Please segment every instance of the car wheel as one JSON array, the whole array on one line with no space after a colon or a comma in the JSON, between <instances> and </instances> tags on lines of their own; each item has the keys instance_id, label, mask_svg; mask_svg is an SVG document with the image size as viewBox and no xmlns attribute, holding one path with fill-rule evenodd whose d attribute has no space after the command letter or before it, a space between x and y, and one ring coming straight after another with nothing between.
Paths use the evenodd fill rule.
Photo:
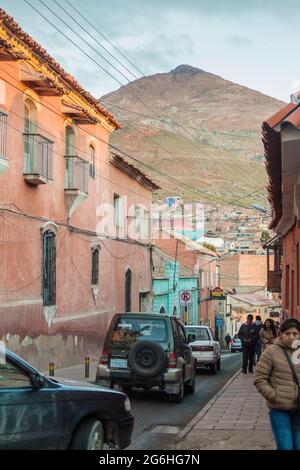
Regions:
<instances>
[{"instance_id":1,"label":"car wheel","mask_svg":"<svg viewBox=\"0 0 300 470\"><path fill-rule=\"evenodd\" d=\"M71 447L72 450L102 450L104 442L104 435L103 426L100 420L92 418L86 420L82 423L76 431L74 436L72 440Z\"/></svg>"},{"instance_id":2,"label":"car wheel","mask_svg":"<svg viewBox=\"0 0 300 470\"><path fill-rule=\"evenodd\" d=\"M217 362L217 370L220 371L221 367L221 358L219 358Z\"/></svg>"},{"instance_id":3,"label":"car wheel","mask_svg":"<svg viewBox=\"0 0 300 470\"><path fill-rule=\"evenodd\" d=\"M128 362L133 372L137 375L141 377L150 378L154 377L160 374L165 368L167 364L167 358L166 353L161 345L157 343L148 341L139 341L133 345L128 358Z\"/></svg>"},{"instance_id":4,"label":"car wheel","mask_svg":"<svg viewBox=\"0 0 300 470\"><path fill-rule=\"evenodd\" d=\"M179 386L180 388L178 393L174 394L169 394L169 401L173 402L174 403L180 403L183 401L184 393L184 382L182 377L179 382Z\"/></svg>"},{"instance_id":5,"label":"car wheel","mask_svg":"<svg viewBox=\"0 0 300 470\"><path fill-rule=\"evenodd\" d=\"M217 364L215 363L210 365L210 369L213 375L214 373L214 376L217 372Z\"/></svg>"},{"instance_id":6,"label":"car wheel","mask_svg":"<svg viewBox=\"0 0 300 470\"><path fill-rule=\"evenodd\" d=\"M232 351L230 352L235 353L235 350L233 349L230 350Z\"/></svg>"},{"instance_id":7,"label":"car wheel","mask_svg":"<svg viewBox=\"0 0 300 470\"><path fill-rule=\"evenodd\" d=\"M196 371L194 368L191 379L186 383L185 388L187 393L192 394L195 392L196 376Z\"/></svg>"}]
</instances>

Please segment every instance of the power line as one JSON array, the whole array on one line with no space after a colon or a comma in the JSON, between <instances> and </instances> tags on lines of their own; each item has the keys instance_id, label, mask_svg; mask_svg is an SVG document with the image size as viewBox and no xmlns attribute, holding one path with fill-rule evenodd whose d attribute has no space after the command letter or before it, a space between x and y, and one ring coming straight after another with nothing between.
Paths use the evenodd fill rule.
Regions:
<instances>
[{"instance_id":1,"label":"power line","mask_svg":"<svg viewBox=\"0 0 300 470\"><path fill-rule=\"evenodd\" d=\"M143 76L144 76L144 74L126 55L109 40L99 29L95 27L95 26L87 17L83 15L83 13L79 11L68 0L65 0L68 5L74 10L75 10L77 14L81 17L102 37L126 60Z\"/></svg>"},{"instance_id":2,"label":"power line","mask_svg":"<svg viewBox=\"0 0 300 470\"><path fill-rule=\"evenodd\" d=\"M23 0L34 10L46 21L66 38L72 44L76 47L85 55L103 70L110 75L110 77L117 81L121 85L123 84L119 80L114 77L103 67L92 57L88 54L76 43L68 36L49 20L39 11L26 0ZM78 37L101 57L107 62L110 63L104 57L81 36L68 24L62 19L50 8L41 0L38 1L58 19L67 27ZM134 97L153 112L160 117L157 113L150 108L145 102L135 95L131 93ZM129 82L128 78L114 66L110 64L115 69ZM232 171L225 167L222 169L229 172L232 176L237 177ZM89 34L83 26L81 27L84 31ZM206 155L210 158L212 158L212 155ZM205 152L201 149L202 153ZM73 17L68 14L71 18ZM134 84L135 88L137 86ZM189 131L186 129L187 133Z\"/></svg>"},{"instance_id":3,"label":"power line","mask_svg":"<svg viewBox=\"0 0 300 470\"><path fill-rule=\"evenodd\" d=\"M153 171L167 179L172 182L178 186L182 186L199 194L206 199L214 199L220 203L223 202L223 205L238 205L236 206L246 209L251 207L235 204L234 201L230 201L220 197L212 195L208 193L181 182L174 178L139 160L126 152L111 144L106 141L100 137L94 134L81 126L77 125L77 128L81 129L84 132L107 145L115 151L119 152L129 158L141 165ZM33 97L30 98L35 101L57 115L61 118L61 111L57 112L56 113L55 109L59 110L59 108L52 106L54 109L49 108L45 103L41 103ZM21 88L17 87L9 82L7 82L20 91L23 92ZM5 71L6 74L10 76L16 81L17 81L12 75Z\"/></svg>"}]
</instances>

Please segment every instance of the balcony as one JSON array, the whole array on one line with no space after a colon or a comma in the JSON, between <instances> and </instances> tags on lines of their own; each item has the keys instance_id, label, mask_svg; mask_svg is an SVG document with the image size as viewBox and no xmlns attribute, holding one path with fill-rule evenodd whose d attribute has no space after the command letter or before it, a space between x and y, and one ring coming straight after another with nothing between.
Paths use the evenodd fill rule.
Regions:
<instances>
[{"instance_id":1,"label":"balcony","mask_svg":"<svg viewBox=\"0 0 300 470\"><path fill-rule=\"evenodd\" d=\"M39 134L25 133L24 136L24 168L23 175L26 182L32 185L37 185L46 184L53 179L53 142Z\"/></svg>"},{"instance_id":2,"label":"balcony","mask_svg":"<svg viewBox=\"0 0 300 470\"><path fill-rule=\"evenodd\" d=\"M269 271L268 273L267 286L267 290L270 292L277 293L281 293L281 285L282 273L281 271L275 272L277 271Z\"/></svg>"},{"instance_id":3,"label":"balcony","mask_svg":"<svg viewBox=\"0 0 300 470\"><path fill-rule=\"evenodd\" d=\"M267 291L275 293L281 293L282 269L282 241L279 235L266 242L263 246L267 251Z\"/></svg>"},{"instance_id":4,"label":"balcony","mask_svg":"<svg viewBox=\"0 0 300 470\"><path fill-rule=\"evenodd\" d=\"M88 192L89 168L89 163L85 160L76 155L65 155L66 164L65 185L65 199L68 211L68 216L70 218L75 209L87 198Z\"/></svg>"}]
</instances>

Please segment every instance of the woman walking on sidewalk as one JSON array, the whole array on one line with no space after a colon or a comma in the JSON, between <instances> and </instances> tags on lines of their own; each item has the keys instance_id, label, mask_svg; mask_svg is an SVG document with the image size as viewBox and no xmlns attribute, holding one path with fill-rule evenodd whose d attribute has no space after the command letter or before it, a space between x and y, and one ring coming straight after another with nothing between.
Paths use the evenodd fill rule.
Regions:
<instances>
[{"instance_id":1,"label":"woman walking on sidewalk","mask_svg":"<svg viewBox=\"0 0 300 470\"><path fill-rule=\"evenodd\" d=\"M263 353L256 368L255 374L254 383L259 392L266 398L270 411L269 411L271 426L278 450L300 450L300 364L299 357L300 349L296 350L300 343L300 324L298 320L291 318L283 322L280 329L280 335L273 344L267 347Z\"/></svg>"},{"instance_id":2,"label":"woman walking on sidewalk","mask_svg":"<svg viewBox=\"0 0 300 470\"><path fill-rule=\"evenodd\" d=\"M267 319L264 323L259 333L261 344L262 352L269 346L274 342L277 336L275 325L273 320L271 319Z\"/></svg>"}]
</instances>

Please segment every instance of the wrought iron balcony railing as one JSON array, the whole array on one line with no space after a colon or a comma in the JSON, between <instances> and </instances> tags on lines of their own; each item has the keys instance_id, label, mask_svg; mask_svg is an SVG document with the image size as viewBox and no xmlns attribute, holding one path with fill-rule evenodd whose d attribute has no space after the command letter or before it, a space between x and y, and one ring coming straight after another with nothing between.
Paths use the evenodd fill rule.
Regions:
<instances>
[{"instance_id":1,"label":"wrought iron balcony railing","mask_svg":"<svg viewBox=\"0 0 300 470\"><path fill-rule=\"evenodd\" d=\"M84 193L88 194L89 165L89 163L85 160L76 155L65 155L66 163L65 190L75 190Z\"/></svg>"},{"instance_id":2,"label":"wrought iron balcony railing","mask_svg":"<svg viewBox=\"0 0 300 470\"><path fill-rule=\"evenodd\" d=\"M24 171L23 173L26 180L30 183L35 185L40 184L44 184L53 179L53 142L39 134L28 133L24 133Z\"/></svg>"}]
</instances>

